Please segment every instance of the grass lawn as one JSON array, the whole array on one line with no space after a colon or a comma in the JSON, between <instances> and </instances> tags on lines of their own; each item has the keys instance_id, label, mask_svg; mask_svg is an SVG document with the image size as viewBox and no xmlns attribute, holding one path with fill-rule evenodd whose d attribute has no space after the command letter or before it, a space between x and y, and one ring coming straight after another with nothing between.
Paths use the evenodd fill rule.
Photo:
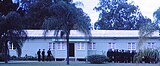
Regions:
<instances>
[{"instance_id":1,"label":"grass lawn","mask_svg":"<svg viewBox=\"0 0 160 66\"><path fill-rule=\"evenodd\" d=\"M143 62L143 64L129 63L113 63L99 64L91 64L83 62L76 62L72 61L71 60L70 65L66 65L66 62L64 61L60 61L62 62L10 62L6 64L4 63L0 63L0 66L160 66L160 63L156 64L144 64Z\"/></svg>"}]
</instances>

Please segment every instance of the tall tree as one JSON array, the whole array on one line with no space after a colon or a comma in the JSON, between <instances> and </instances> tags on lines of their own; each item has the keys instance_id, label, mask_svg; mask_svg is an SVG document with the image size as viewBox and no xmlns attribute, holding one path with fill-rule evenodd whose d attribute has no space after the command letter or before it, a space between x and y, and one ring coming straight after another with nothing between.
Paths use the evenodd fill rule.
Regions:
<instances>
[{"instance_id":1,"label":"tall tree","mask_svg":"<svg viewBox=\"0 0 160 66\"><path fill-rule=\"evenodd\" d=\"M157 30L158 29L158 25L155 23L148 23L144 24L140 27L139 32L139 38L138 45L137 46L139 50L140 48L146 40L147 38L152 36L153 32Z\"/></svg>"},{"instance_id":2,"label":"tall tree","mask_svg":"<svg viewBox=\"0 0 160 66\"><path fill-rule=\"evenodd\" d=\"M28 10L24 10L26 11L26 15L23 17L23 21L25 25L25 29L41 29L44 19L45 18L46 18L51 15L48 13L48 10L52 3L52 0L37 0L34 2L31 3L33 4L29 4L31 5L24 7Z\"/></svg>"},{"instance_id":3,"label":"tall tree","mask_svg":"<svg viewBox=\"0 0 160 66\"><path fill-rule=\"evenodd\" d=\"M155 22L159 24L160 22L160 8L158 8L153 14L153 15L156 19L155 18Z\"/></svg>"},{"instance_id":4,"label":"tall tree","mask_svg":"<svg viewBox=\"0 0 160 66\"><path fill-rule=\"evenodd\" d=\"M19 3L13 3L12 0L0 0L0 11L3 15L7 15L10 11L16 11L17 7L18 9Z\"/></svg>"},{"instance_id":5,"label":"tall tree","mask_svg":"<svg viewBox=\"0 0 160 66\"><path fill-rule=\"evenodd\" d=\"M140 29L139 33L140 37L138 45L138 47L142 47L141 46L146 39L151 36L152 36L152 33L157 30L159 30L159 26L158 26L160 18L160 8L156 10L153 14L153 15L155 18L155 20L151 23L146 24L142 25L142 27Z\"/></svg>"},{"instance_id":6,"label":"tall tree","mask_svg":"<svg viewBox=\"0 0 160 66\"><path fill-rule=\"evenodd\" d=\"M15 12L9 12L6 16L2 17L2 20L0 22L0 36L1 44L0 46L3 46L3 48L5 51L5 63L8 63L8 57L9 53L8 44L9 42L12 43L16 50L19 58L21 54L21 49L23 45L23 43L26 39L27 35L25 31L22 29L23 25L21 21L21 18L19 14Z\"/></svg>"},{"instance_id":7,"label":"tall tree","mask_svg":"<svg viewBox=\"0 0 160 66\"><path fill-rule=\"evenodd\" d=\"M76 8L74 3L69 3L64 1L60 1L54 4L50 7L49 12L51 15L51 17L45 19L43 25L44 30L45 28L45 35L48 31L53 30L55 30L54 34L57 38L59 36L59 32L60 32L62 37L65 34L66 35L65 38L67 41L67 64L69 64L69 38L70 32L72 29L76 29L85 34L86 37L90 37L91 35L89 28L90 20L89 16L87 16L87 14L83 12L84 11L80 8Z\"/></svg>"},{"instance_id":8,"label":"tall tree","mask_svg":"<svg viewBox=\"0 0 160 66\"><path fill-rule=\"evenodd\" d=\"M54 4L60 1L65 1L67 3L71 2L73 0L35 0L33 1L29 0L31 1L25 0L23 0L22 3L24 5L28 5L23 7L25 8L22 9L25 9L25 14L26 12L25 18L24 16L23 21L25 25L25 29L41 29L41 27L43 23L45 18L47 18L51 16L48 11L49 11L49 7L53 4Z\"/></svg>"},{"instance_id":9,"label":"tall tree","mask_svg":"<svg viewBox=\"0 0 160 66\"><path fill-rule=\"evenodd\" d=\"M150 19L143 16L140 11L137 5L136 7L133 2L129 3L128 4L128 0L100 0L99 3L100 4L96 7L95 8L96 11L100 12L98 21L95 23L95 27L101 30L138 30L142 24L151 22L151 20Z\"/></svg>"}]
</instances>

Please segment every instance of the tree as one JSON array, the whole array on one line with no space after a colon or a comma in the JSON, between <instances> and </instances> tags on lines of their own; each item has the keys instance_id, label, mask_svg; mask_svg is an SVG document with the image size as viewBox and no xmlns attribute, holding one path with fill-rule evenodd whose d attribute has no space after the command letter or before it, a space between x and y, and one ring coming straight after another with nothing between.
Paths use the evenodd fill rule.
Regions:
<instances>
[{"instance_id":1,"label":"tree","mask_svg":"<svg viewBox=\"0 0 160 66\"><path fill-rule=\"evenodd\" d=\"M23 0L22 3L23 5L27 4L28 5L23 7L25 8L23 8L26 14L25 15L23 19L23 21L25 25L25 29L41 29L43 23L45 18L47 18L51 16L49 13L49 7L53 4L57 3L58 2L62 0L54 0L52 3L52 0L35 0L33 1L29 0L31 1L25 0ZM68 3L72 1L73 0L63 0Z\"/></svg>"},{"instance_id":2,"label":"tree","mask_svg":"<svg viewBox=\"0 0 160 66\"><path fill-rule=\"evenodd\" d=\"M26 13L23 18L23 21L25 25L25 29L41 29L43 23L45 18L46 18L51 15L48 13L48 10L52 3L52 0L36 0L35 2L31 2L33 3L27 6L25 6L25 9L28 9L24 11L26 12ZM30 1L29 3L31 3Z\"/></svg>"},{"instance_id":3,"label":"tree","mask_svg":"<svg viewBox=\"0 0 160 66\"><path fill-rule=\"evenodd\" d=\"M96 7L95 8L96 11L100 12L98 21L95 23L95 27L101 30L138 30L142 24L151 22L151 20L150 19L143 16L140 11L137 5L136 7L133 3L134 2L128 3L128 0L100 0L99 5Z\"/></svg>"},{"instance_id":4,"label":"tree","mask_svg":"<svg viewBox=\"0 0 160 66\"><path fill-rule=\"evenodd\" d=\"M3 15L7 15L10 11L16 11L17 7L18 9L19 3L13 3L12 0L1 0L0 3L0 11Z\"/></svg>"},{"instance_id":5,"label":"tree","mask_svg":"<svg viewBox=\"0 0 160 66\"><path fill-rule=\"evenodd\" d=\"M52 16L47 18L44 20L43 27L44 31L45 29L45 35L48 31L55 30L54 34L56 37L57 38L59 37L59 33L60 31L62 38L64 34L65 36L66 34L65 38L67 41L67 64L69 64L69 38L70 32L72 29L76 29L85 34L85 36L89 38L91 35L89 28L90 20L89 16L87 16L87 14L83 12L84 11L80 8L76 8L74 3L69 3L64 1L60 1L54 4L50 7L49 12L51 15Z\"/></svg>"},{"instance_id":6,"label":"tree","mask_svg":"<svg viewBox=\"0 0 160 66\"><path fill-rule=\"evenodd\" d=\"M152 36L152 33L160 28L158 27L160 26L158 26L160 18L160 8L156 10L153 14L154 17L156 18L154 22L153 20L153 23L144 24L140 29L139 34L140 35L139 38L140 38L138 44L139 49L143 43L148 37Z\"/></svg>"},{"instance_id":7,"label":"tree","mask_svg":"<svg viewBox=\"0 0 160 66\"><path fill-rule=\"evenodd\" d=\"M153 32L157 30L158 26L156 23L146 23L148 24L144 24L140 27L139 32L139 37L138 46L137 46L139 50L142 44L143 46L143 44L149 36L150 37L151 37Z\"/></svg>"},{"instance_id":8,"label":"tree","mask_svg":"<svg viewBox=\"0 0 160 66\"><path fill-rule=\"evenodd\" d=\"M159 24L160 16L160 8L158 8L153 14L153 15L156 19L155 18L155 23Z\"/></svg>"},{"instance_id":9,"label":"tree","mask_svg":"<svg viewBox=\"0 0 160 66\"><path fill-rule=\"evenodd\" d=\"M23 43L26 39L27 35L25 31L22 29L23 25L21 21L21 18L19 14L14 11L13 13L12 11L10 12L5 16L3 16L1 21L0 22L0 37L1 43L0 47L1 45L5 51L4 54L5 52L5 63L8 63L8 58L9 54L8 43L12 43L16 50L19 58L21 54L21 49L23 45Z\"/></svg>"}]
</instances>

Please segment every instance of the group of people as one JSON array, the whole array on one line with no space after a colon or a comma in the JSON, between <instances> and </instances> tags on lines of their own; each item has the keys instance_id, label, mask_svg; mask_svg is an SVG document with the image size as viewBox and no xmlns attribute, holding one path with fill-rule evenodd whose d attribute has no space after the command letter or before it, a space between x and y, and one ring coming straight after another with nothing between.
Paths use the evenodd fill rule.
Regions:
<instances>
[{"instance_id":1,"label":"group of people","mask_svg":"<svg viewBox=\"0 0 160 66\"><path fill-rule=\"evenodd\" d=\"M127 50L123 50L113 49L115 50L110 49L107 51L107 55L109 59L109 62L122 63L128 63L133 62L134 55L136 54L136 51L132 50L134 51Z\"/></svg>"},{"instance_id":2,"label":"group of people","mask_svg":"<svg viewBox=\"0 0 160 66\"><path fill-rule=\"evenodd\" d=\"M50 48L47 52L47 58L46 58L45 53L45 49L43 49L42 53L40 48L37 52L38 58L39 63L42 59L43 63L45 60L46 59L48 60L46 61L51 61L52 59L52 54Z\"/></svg>"}]
</instances>

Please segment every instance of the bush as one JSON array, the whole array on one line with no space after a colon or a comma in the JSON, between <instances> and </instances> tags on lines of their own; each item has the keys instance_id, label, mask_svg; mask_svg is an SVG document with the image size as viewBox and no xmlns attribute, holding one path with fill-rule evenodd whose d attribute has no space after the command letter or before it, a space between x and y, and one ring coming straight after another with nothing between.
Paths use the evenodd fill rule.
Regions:
<instances>
[{"instance_id":1,"label":"bush","mask_svg":"<svg viewBox=\"0 0 160 66\"><path fill-rule=\"evenodd\" d=\"M4 54L2 53L0 53L0 62L3 61L4 61L4 56L3 58Z\"/></svg>"},{"instance_id":2,"label":"bush","mask_svg":"<svg viewBox=\"0 0 160 66\"><path fill-rule=\"evenodd\" d=\"M87 59L90 63L95 64L102 64L106 62L107 61L107 57L104 55L90 55L92 56L88 56Z\"/></svg>"},{"instance_id":3,"label":"bush","mask_svg":"<svg viewBox=\"0 0 160 66\"><path fill-rule=\"evenodd\" d=\"M143 63L141 62L150 63L158 63L160 55L159 56L159 51L156 49L146 48L148 49L140 50L139 51L134 57L134 62Z\"/></svg>"},{"instance_id":4,"label":"bush","mask_svg":"<svg viewBox=\"0 0 160 66\"><path fill-rule=\"evenodd\" d=\"M26 56L28 57L24 59L31 60L37 60L37 58L32 56Z\"/></svg>"}]
</instances>

